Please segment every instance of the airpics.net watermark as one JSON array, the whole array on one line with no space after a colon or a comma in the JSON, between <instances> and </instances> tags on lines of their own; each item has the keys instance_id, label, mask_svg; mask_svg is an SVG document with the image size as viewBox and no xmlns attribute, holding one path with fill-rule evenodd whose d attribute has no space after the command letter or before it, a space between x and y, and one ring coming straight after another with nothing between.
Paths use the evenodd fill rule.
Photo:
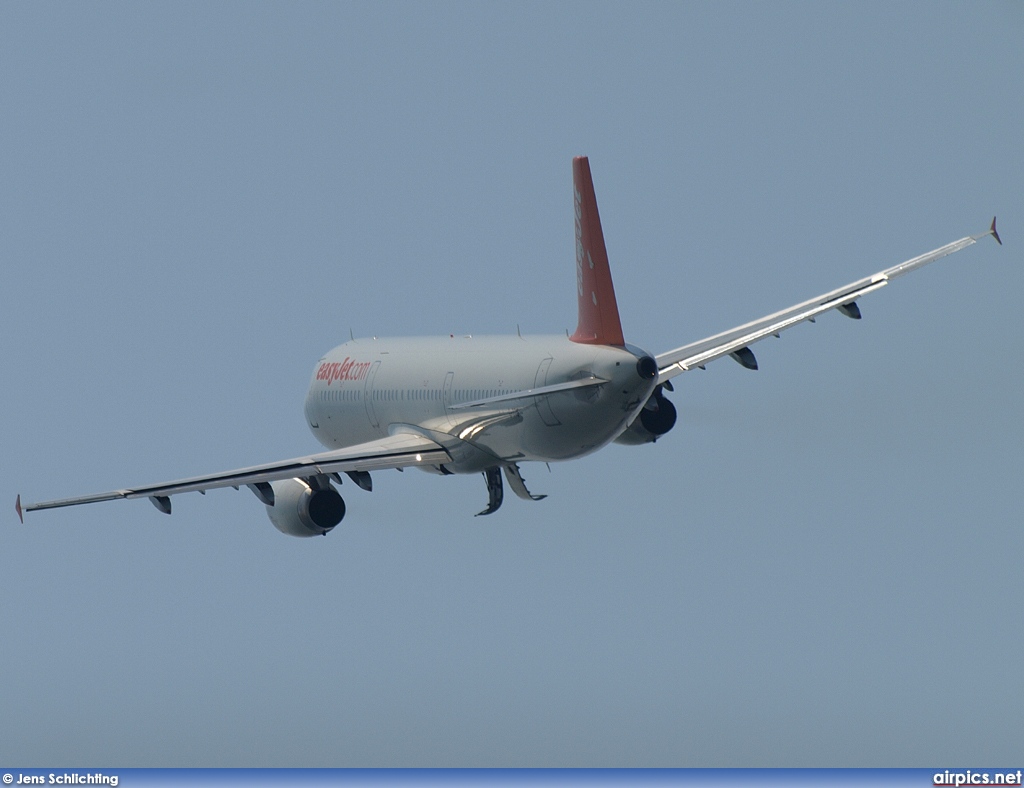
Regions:
<instances>
[{"instance_id":1,"label":"airpics.net watermark","mask_svg":"<svg viewBox=\"0 0 1024 788\"><path fill-rule=\"evenodd\" d=\"M51 773L47 775L34 775L18 774L16 778L13 774L5 773L2 780L5 785L59 785L68 786L105 785L114 788L118 786L119 779L117 775L108 775L100 773L83 774L79 773Z\"/></svg>"},{"instance_id":2,"label":"airpics.net watermark","mask_svg":"<svg viewBox=\"0 0 1024 788\"><path fill-rule=\"evenodd\" d=\"M934 773L933 780L933 786L954 786L995 785L1022 785L1022 769L1015 772L998 772L990 774L986 772L973 772L969 770L962 772L947 771Z\"/></svg>"}]
</instances>

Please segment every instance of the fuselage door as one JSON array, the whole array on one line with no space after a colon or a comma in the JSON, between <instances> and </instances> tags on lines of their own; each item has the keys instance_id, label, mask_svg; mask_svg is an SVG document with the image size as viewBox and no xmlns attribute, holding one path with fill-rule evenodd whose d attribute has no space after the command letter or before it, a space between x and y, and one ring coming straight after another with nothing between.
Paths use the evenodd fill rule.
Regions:
<instances>
[{"instance_id":1,"label":"fuselage door","mask_svg":"<svg viewBox=\"0 0 1024 788\"><path fill-rule=\"evenodd\" d=\"M374 361L366 377L363 397L367 415L370 423L373 428L379 428L379 423L375 411L373 398L374 388L374 380L379 368L381 361Z\"/></svg>"},{"instance_id":2,"label":"fuselage door","mask_svg":"<svg viewBox=\"0 0 1024 788\"><path fill-rule=\"evenodd\" d=\"M536 405L541 418L546 426L557 426L561 423L554 414L547 396L536 397ZM534 389L547 385L547 377L550 366L553 360L553 357L547 357L540 363L535 376Z\"/></svg>"},{"instance_id":3,"label":"fuselage door","mask_svg":"<svg viewBox=\"0 0 1024 788\"><path fill-rule=\"evenodd\" d=\"M447 417L450 424L455 425L455 420L449 408L453 404L452 397L452 392L454 372L450 370L445 377L443 389L443 406Z\"/></svg>"}]
</instances>

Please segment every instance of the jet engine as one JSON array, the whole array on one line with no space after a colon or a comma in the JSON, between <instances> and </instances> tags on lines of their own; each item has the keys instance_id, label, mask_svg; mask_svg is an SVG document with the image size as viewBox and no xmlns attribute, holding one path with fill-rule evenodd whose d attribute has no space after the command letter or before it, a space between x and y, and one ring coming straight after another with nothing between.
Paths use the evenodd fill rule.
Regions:
<instances>
[{"instance_id":1,"label":"jet engine","mask_svg":"<svg viewBox=\"0 0 1024 788\"><path fill-rule=\"evenodd\" d=\"M676 423L677 415L675 407L663 394L663 390L667 384L663 384L656 387L653 393L626 430L615 439L615 443L630 445L639 445L654 441L671 430Z\"/></svg>"},{"instance_id":2,"label":"jet engine","mask_svg":"<svg viewBox=\"0 0 1024 788\"><path fill-rule=\"evenodd\" d=\"M284 534L301 537L325 535L342 521L347 510L342 497L325 477L316 477L310 480L292 479L271 482L272 502L266 506L269 517L274 526Z\"/></svg>"}]
</instances>

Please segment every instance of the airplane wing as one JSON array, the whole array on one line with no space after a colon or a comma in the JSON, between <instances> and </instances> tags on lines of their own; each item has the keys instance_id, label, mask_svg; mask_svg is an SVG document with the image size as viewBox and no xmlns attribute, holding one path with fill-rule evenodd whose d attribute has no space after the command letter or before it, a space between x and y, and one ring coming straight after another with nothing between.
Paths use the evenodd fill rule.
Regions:
<instances>
[{"instance_id":1,"label":"airplane wing","mask_svg":"<svg viewBox=\"0 0 1024 788\"><path fill-rule=\"evenodd\" d=\"M351 447L262 465L157 484L71 498L22 505L19 494L15 508L21 518L23 512L120 499L149 497L161 512L170 513L170 495L197 491L203 493L210 489L247 485L254 486L278 480L328 474L380 470L422 465L434 465L452 461L451 457L443 447L430 439L417 435L403 433Z\"/></svg>"},{"instance_id":2,"label":"airplane wing","mask_svg":"<svg viewBox=\"0 0 1024 788\"><path fill-rule=\"evenodd\" d=\"M748 346L768 336L779 336L781 332L805 321L813 322L816 316L832 309L837 309L848 317L859 319L861 315L856 302L860 297L886 286L890 281L934 261L972 245L990 234L1001 244L994 218L988 231L961 239L847 285L746 324L656 356L659 370L658 382L663 383L680 374L696 368L703 368L710 361L729 355L746 368L757 369L757 361Z\"/></svg>"}]
</instances>

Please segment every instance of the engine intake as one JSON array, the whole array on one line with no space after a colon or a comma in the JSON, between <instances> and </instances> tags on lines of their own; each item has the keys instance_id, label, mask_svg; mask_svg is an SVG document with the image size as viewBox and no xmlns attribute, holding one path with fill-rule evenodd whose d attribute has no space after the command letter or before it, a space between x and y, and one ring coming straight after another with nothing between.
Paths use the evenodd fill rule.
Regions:
<instances>
[{"instance_id":1,"label":"engine intake","mask_svg":"<svg viewBox=\"0 0 1024 788\"><path fill-rule=\"evenodd\" d=\"M675 407L663 394L664 383L656 387L650 398L624 432L617 437L614 442L627 445L640 445L655 441L674 427L677 419L677 413Z\"/></svg>"},{"instance_id":2,"label":"engine intake","mask_svg":"<svg viewBox=\"0 0 1024 788\"><path fill-rule=\"evenodd\" d=\"M314 486L300 478L270 482L274 495L274 504L267 507L268 516L276 529L289 536L304 537L325 535L343 520L347 508L342 497L329 482L318 483Z\"/></svg>"}]
</instances>

